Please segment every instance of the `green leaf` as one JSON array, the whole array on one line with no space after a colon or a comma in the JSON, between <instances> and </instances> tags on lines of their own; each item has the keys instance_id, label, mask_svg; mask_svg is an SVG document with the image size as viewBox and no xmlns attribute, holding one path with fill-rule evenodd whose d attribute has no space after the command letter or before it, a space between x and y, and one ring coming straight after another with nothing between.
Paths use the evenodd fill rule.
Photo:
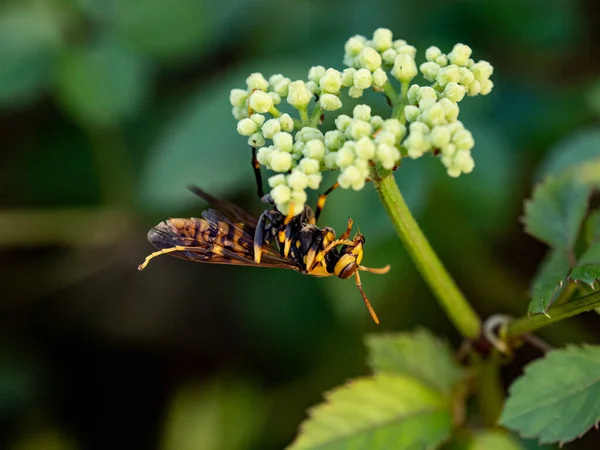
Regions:
<instances>
[{"instance_id":1,"label":"green leaf","mask_svg":"<svg viewBox=\"0 0 600 450\"><path fill-rule=\"evenodd\" d=\"M539 175L540 179L549 176L559 176L567 171L576 170L583 165L587 165L597 162L600 158L600 129L595 128L577 132L567 137L556 145L552 149L541 168Z\"/></svg>"},{"instance_id":2,"label":"green leaf","mask_svg":"<svg viewBox=\"0 0 600 450\"><path fill-rule=\"evenodd\" d=\"M406 375L379 373L370 378L357 379L326 394L326 402L310 410L310 417L301 426L299 437L287 448L291 450L310 449L328 450L352 448L366 448L373 450L395 448L409 450L433 448L449 436L452 425L452 415L451 402L438 392L413 377Z\"/></svg>"},{"instance_id":3,"label":"green leaf","mask_svg":"<svg viewBox=\"0 0 600 450\"><path fill-rule=\"evenodd\" d=\"M520 433L525 438L536 437L542 443L568 442L583 434L600 420L600 346L588 346L576 347L572 346L548 352L544 358L537 360L525 368L525 373L510 386L509 395L500 418L500 424Z\"/></svg>"},{"instance_id":4,"label":"green leaf","mask_svg":"<svg viewBox=\"0 0 600 450\"><path fill-rule=\"evenodd\" d=\"M57 74L58 94L60 102L75 120L89 125L102 126L110 126L134 116L139 110L148 93L149 73L146 63L140 56L116 42L103 39L87 48L79 48L66 52L60 63Z\"/></svg>"},{"instance_id":5,"label":"green leaf","mask_svg":"<svg viewBox=\"0 0 600 450\"><path fill-rule=\"evenodd\" d=\"M575 282L584 282L594 288L594 284L600 277L600 242L597 243L588 248L578 260L576 265L569 275L569 279Z\"/></svg>"},{"instance_id":6,"label":"green leaf","mask_svg":"<svg viewBox=\"0 0 600 450\"><path fill-rule=\"evenodd\" d=\"M584 227L585 231L586 240L589 245L595 244L596 242L600 242L600 210L596 210L589 214Z\"/></svg>"},{"instance_id":7,"label":"green leaf","mask_svg":"<svg viewBox=\"0 0 600 450\"><path fill-rule=\"evenodd\" d=\"M450 396L452 391L463 376L463 372L456 362L449 346L444 342L436 338L424 329L411 333L379 334L367 336L365 341L369 351L368 363L375 373L384 372L409 375L428 385L444 395Z\"/></svg>"},{"instance_id":8,"label":"green leaf","mask_svg":"<svg viewBox=\"0 0 600 450\"><path fill-rule=\"evenodd\" d=\"M497 429L487 429L483 430L478 430L472 433L468 433L464 432L456 434L450 444L443 447L443 450L525 450L525 448L518 439L506 431Z\"/></svg>"},{"instance_id":9,"label":"green leaf","mask_svg":"<svg viewBox=\"0 0 600 450\"><path fill-rule=\"evenodd\" d=\"M524 219L526 232L555 248L567 252L572 251L576 239L582 222L585 216L591 188L578 177L570 173L556 178L548 178L535 188L532 199L525 202L525 215Z\"/></svg>"},{"instance_id":10,"label":"green leaf","mask_svg":"<svg viewBox=\"0 0 600 450\"><path fill-rule=\"evenodd\" d=\"M546 313L556 296L564 281L569 273L570 266L565 252L558 250L550 250L547 254L538 271L533 281L532 288L532 297L528 309L529 314L541 314Z\"/></svg>"}]
</instances>

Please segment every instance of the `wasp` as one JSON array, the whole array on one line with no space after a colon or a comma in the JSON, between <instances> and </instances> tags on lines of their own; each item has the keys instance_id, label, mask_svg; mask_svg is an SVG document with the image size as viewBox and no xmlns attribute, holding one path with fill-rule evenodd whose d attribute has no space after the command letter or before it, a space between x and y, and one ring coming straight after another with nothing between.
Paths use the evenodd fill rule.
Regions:
<instances>
[{"instance_id":1,"label":"wasp","mask_svg":"<svg viewBox=\"0 0 600 450\"><path fill-rule=\"evenodd\" d=\"M137 268L142 271L154 257L167 254L191 261L220 264L291 269L306 275L318 277L336 276L344 280L354 275L357 287L373 320L379 325L379 320L363 289L359 272L363 271L378 274L386 274L391 267L371 268L362 266L364 237L359 231L350 239L353 223L349 217L346 230L338 238L331 227L320 228L316 226L316 216L307 204L300 215L293 215L293 207L286 216L277 210L268 195L262 199L274 207L265 211L257 219L238 206L212 196L196 186L190 186L190 190L214 207L203 211L200 218L171 218L160 223L148 232L148 241L159 250L148 256ZM320 196L317 212L322 209L324 196Z\"/></svg>"}]
</instances>

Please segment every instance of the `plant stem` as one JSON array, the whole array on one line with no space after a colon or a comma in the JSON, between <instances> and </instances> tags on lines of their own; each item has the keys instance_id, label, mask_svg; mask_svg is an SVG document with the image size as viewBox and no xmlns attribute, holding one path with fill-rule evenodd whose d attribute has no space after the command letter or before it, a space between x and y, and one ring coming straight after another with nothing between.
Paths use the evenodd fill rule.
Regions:
<instances>
[{"instance_id":1,"label":"plant stem","mask_svg":"<svg viewBox=\"0 0 600 450\"><path fill-rule=\"evenodd\" d=\"M480 333L481 323L479 318L456 285L435 253L412 215L392 175L388 175L383 178L374 177L374 184L381 200L399 236L417 268L429 286L448 316L462 335L467 339L476 339Z\"/></svg>"},{"instance_id":2,"label":"plant stem","mask_svg":"<svg viewBox=\"0 0 600 450\"><path fill-rule=\"evenodd\" d=\"M526 316L515 320L509 323L506 327L504 335L507 337L516 337L533 331L559 321L594 309L600 307L600 291L572 301L568 303L554 308L550 311L551 317L543 315L538 315L531 317Z\"/></svg>"},{"instance_id":3,"label":"plant stem","mask_svg":"<svg viewBox=\"0 0 600 450\"><path fill-rule=\"evenodd\" d=\"M309 125L312 127L316 127L319 123L322 114L322 110L319 106L315 106L311 114L310 120L309 121Z\"/></svg>"}]
</instances>

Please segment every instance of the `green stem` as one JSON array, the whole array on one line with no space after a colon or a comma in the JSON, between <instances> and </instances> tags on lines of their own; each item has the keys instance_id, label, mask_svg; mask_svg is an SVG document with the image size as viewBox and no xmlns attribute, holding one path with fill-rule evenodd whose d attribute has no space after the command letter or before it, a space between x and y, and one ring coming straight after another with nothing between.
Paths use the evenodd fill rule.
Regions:
<instances>
[{"instance_id":1,"label":"green stem","mask_svg":"<svg viewBox=\"0 0 600 450\"><path fill-rule=\"evenodd\" d=\"M309 119L308 114L306 106L305 108L302 108L298 109L302 123L303 126L307 126L308 124Z\"/></svg>"},{"instance_id":2,"label":"green stem","mask_svg":"<svg viewBox=\"0 0 600 450\"><path fill-rule=\"evenodd\" d=\"M319 106L315 106L312 112L309 123L309 126L314 127L316 127L319 123L322 112L321 108Z\"/></svg>"},{"instance_id":3,"label":"green stem","mask_svg":"<svg viewBox=\"0 0 600 450\"><path fill-rule=\"evenodd\" d=\"M450 319L465 338L474 339L479 336L481 323L479 318L456 285L435 253L412 215L392 175L388 175L383 178L374 178L374 185L385 208L400 238L413 261Z\"/></svg>"},{"instance_id":4,"label":"green stem","mask_svg":"<svg viewBox=\"0 0 600 450\"><path fill-rule=\"evenodd\" d=\"M382 87L385 94L388 98L392 105L394 105L398 100L398 95L390 81L388 80Z\"/></svg>"},{"instance_id":5,"label":"green stem","mask_svg":"<svg viewBox=\"0 0 600 450\"><path fill-rule=\"evenodd\" d=\"M506 327L504 335L507 337L516 337L536 330L556 322L600 307L600 291L572 301L566 304L557 307L550 310L551 316L539 315L531 317L526 316L515 320L509 323Z\"/></svg>"},{"instance_id":6,"label":"green stem","mask_svg":"<svg viewBox=\"0 0 600 450\"><path fill-rule=\"evenodd\" d=\"M401 85L401 92L396 103L394 101L393 106L392 117L401 120L402 123L406 123L406 119L404 113L404 108L407 103L407 94L410 84L409 82L402 82Z\"/></svg>"}]
</instances>

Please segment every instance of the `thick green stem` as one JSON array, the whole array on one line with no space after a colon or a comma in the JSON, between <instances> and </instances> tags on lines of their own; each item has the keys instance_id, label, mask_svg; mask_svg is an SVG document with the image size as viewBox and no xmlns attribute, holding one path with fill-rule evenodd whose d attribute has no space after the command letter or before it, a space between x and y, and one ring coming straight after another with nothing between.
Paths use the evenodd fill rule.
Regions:
<instances>
[{"instance_id":1,"label":"thick green stem","mask_svg":"<svg viewBox=\"0 0 600 450\"><path fill-rule=\"evenodd\" d=\"M415 220L398 188L393 175L388 175L383 178L374 180L374 184L379 196L391 219L395 228L405 247L421 274L431 289L448 316L462 335L470 340L479 337L481 324L479 318L456 285L435 253Z\"/></svg>"},{"instance_id":2,"label":"thick green stem","mask_svg":"<svg viewBox=\"0 0 600 450\"><path fill-rule=\"evenodd\" d=\"M550 312L550 317L543 315L538 315L531 317L522 317L511 322L507 325L504 333L505 337L517 337L523 334L531 332L556 322L600 307L600 291L551 309Z\"/></svg>"},{"instance_id":3,"label":"thick green stem","mask_svg":"<svg viewBox=\"0 0 600 450\"><path fill-rule=\"evenodd\" d=\"M322 115L322 111L320 107L319 106L315 106L311 114L311 116L309 121L309 125L312 127L317 127L320 121L321 115Z\"/></svg>"}]
</instances>

